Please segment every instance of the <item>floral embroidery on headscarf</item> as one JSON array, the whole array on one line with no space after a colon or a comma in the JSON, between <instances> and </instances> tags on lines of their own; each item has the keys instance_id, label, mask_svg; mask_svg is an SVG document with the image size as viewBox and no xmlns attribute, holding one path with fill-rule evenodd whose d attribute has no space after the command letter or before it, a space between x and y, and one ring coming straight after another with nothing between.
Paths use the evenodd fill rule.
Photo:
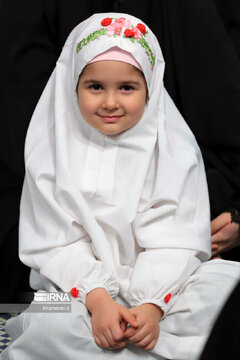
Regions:
<instances>
[{"instance_id":1,"label":"floral embroidery on headscarf","mask_svg":"<svg viewBox=\"0 0 240 360\"><path fill-rule=\"evenodd\" d=\"M130 20L123 17L118 18L104 18L101 22L102 28L99 29L90 34L85 38L80 41L77 45L77 53L85 46L90 42L100 38L100 36L106 35L116 37L121 35L125 38L130 39L134 43L135 41L139 43L144 49L147 55L152 66L153 67L155 63L155 57L148 43L145 38L145 35L148 33L144 24L138 23L135 27L132 25Z\"/></svg>"},{"instance_id":2,"label":"floral embroidery on headscarf","mask_svg":"<svg viewBox=\"0 0 240 360\"><path fill-rule=\"evenodd\" d=\"M102 20L101 23L102 26L107 26L111 24L112 20L112 18L106 18Z\"/></svg>"}]
</instances>

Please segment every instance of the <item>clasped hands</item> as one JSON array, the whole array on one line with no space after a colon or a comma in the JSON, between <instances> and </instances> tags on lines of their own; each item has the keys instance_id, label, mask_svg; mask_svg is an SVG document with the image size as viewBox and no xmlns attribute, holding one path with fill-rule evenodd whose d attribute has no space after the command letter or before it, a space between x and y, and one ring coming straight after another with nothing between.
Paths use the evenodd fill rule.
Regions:
<instances>
[{"instance_id":1,"label":"clasped hands","mask_svg":"<svg viewBox=\"0 0 240 360\"><path fill-rule=\"evenodd\" d=\"M164 312L157 306L149 303L128 309L115 301L110 297L106 290L99 288L92 291L87 295L86 304L87 308L92 315L91 319L93 336L97 345L103 348L111 350L124 348L126 345L126 340L134 344L134 345L146 350L151 350L155 345L159 336L159 322Z\"/></svg>"}]
</instances>

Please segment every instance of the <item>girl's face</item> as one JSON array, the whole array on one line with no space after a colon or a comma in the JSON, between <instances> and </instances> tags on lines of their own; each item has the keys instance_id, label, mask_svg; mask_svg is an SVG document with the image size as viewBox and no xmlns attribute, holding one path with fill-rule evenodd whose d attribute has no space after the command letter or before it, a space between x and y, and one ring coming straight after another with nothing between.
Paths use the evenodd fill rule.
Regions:
<instances>
[{"instance_id":1,"label":"girl's face","mask_svg":"<svg viewBox=\"0 0 240 360\"><path fill-rule=\"evenodd\" d=\"M144 76L141 72L133 66L127 63L116 61L100 61L89 64L85 67L79 78L77 89L79 109L83 117L87 123L104 134L109 135L117 135L136 125L142 116L146 102L147 96L147 88Z\"/></svg>"}]
</instances>

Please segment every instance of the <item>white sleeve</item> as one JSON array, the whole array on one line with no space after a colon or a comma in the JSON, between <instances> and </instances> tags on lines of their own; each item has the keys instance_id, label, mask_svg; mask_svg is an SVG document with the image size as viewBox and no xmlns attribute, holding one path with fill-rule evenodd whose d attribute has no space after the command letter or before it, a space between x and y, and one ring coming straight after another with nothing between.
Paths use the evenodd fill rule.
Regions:
<instances>
[{"instance_id":1,"label":"white sleeve","mask_svg":"<svg viewBox=\"0 0 240 360\"><path fill-rule=\"evenodd\" d=\"M136 306L145 303L153 303L161 307L166 317L169 308L174 302L189 277L198 268L202 261L206 261L210 257L211 243L209 207L208 193L203 161L197 145L194 152L183 148L177 153L178 159L175 163L180 167L171 169L171 159L168 160L169 171L154 174L156 181L153 190L147 190L148 178L141 201L143 205L134 222L133 227L137 243L143 250L138 256L133 272L129 288L128 297L131 306ZM176 177L171 179L171 172ZM172 184L177 181L178 187Z\"/></svg>"},{"instance_id":2,"label":"white sleeve","mask_svg":"<svg viewBox=\"0 0 240 360\"><path fill-rule=\"evenodd\" d=\"M53 283L57 287L62 290L68 292L75 287L79 290L79 300L85 304L86 294L95 288L105 288L112 297L117 296L119 288L113 272L101 261L95 258L92 248L91 240L84 228L61 207L56 200L54 175L42 173L38 178L32 179L28 171L25 178L21 202L20 223L20 258L22 262L33 269L49 282Z\"/></svg>"},{"instance_id":3,"label":"white sleeve","mask_svg":"<svg viewBox=\"0 0 240 360\"><path fill-rule=\"evenodd\" d=\"M193 250L173 249L146 249L146 251L140 253L136 262L130 284L128 299L131 306L137 306L146 303L152 303L160 306L164 313L164 317L167 315L169 307L174 303L179 292L190 275L197 269L201 262L197 257L197 253Z\"/></svg>"}]
</instances>

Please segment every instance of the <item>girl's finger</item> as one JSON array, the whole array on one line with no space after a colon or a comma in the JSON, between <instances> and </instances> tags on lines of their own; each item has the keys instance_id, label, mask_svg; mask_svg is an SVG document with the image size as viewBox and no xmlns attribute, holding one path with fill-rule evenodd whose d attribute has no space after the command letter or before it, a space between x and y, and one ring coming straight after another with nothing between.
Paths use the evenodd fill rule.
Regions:
<instances>
[{"instance_id":1,"label":"girl's finger","mask_svg":"<svg viewBox=\"0 0 240 360\"><path fill-rule=\"evenodd\" d=\"M123 330L122 332L121 327L118 328L120 329L113 329L109 330L111 333L111 344L113 348L123 348L126 344L124 340L123 339Z\"/></svg>"},{"instance_id":2,"label":"girl's finger","mask_svg":"<svg viewBox=\"0 0 240 360\"><path fill-rule=\"evenodd\" d=\"M144 350L152 350L156 344L157 341L155 339L153 340L145 347L144 346Z\"/></svg>"},{"instance_id":3,"label":"girl's finger","mask_svg":"<svg viewBox=\"0 0 240 360\"><path fill-rule=\"evenodd\" d=\"M99 339L96 335L94 335L94 339L96 344L99 346L101 346L101 343Z\"/></svg>"},{"instance_id":4,"label":"girl's finger","mask_svg":"<svg viewBox=\"0 0 240 360\"><path fill-rule=\"evenodd\" d=\"M127 308L123 307L121 310L121 315L126 322L132 326L136 328L137 326L138 328L138 324L137 321L135 317Z\"/></svg>"},{"instance_id":5,"label":"girl's finger","mask_svg":"<svg viewBox=\"0 0 240 360\"><path fill-rule=\"evenodd\" d=\"M100 344L99 346L107 349L111 348L111 347L110 343L109 343L104 335L105 334L99 334L98 336L99 342L100 340Z\"/></svg>"},{"instance_id":6,"label":"girl's finger","mask_svg":"<svg viewBox=\"0 0 240 360\"><path fill-rule=\"evenodd\" d=\"M140 342L146 337L150 334L151 336L151 334L150 330L145 327L142 328L142 329L137 332L132 336L128 338L129 341L134 343L138 343Z\"/></svg>"},{"instance_id":7,"label":"girl's finger","mask_svg":"<svg viewBox=\"0 0 240 360\"><path fill-rule=\"evenodd\" d=\"M136 328L137 326L138 328L138 322L137 322L135 317L127 308L123 307L120 312L122 317L123 317L124 320L132 326Z\"/></svg>"},{"instance_id":8,"label":"girl's finger","mask_svg":"<svg viewBox=\"0 0 240 360\"><path fill-rule=\"evenodd\" d=\"M110 329L107 329L105 333L104 332L104 336L106 340L111 347L112 348L116 347L117 344L112 335L112 333Z\"/></svg>"},{"instance_id":9,"label":"girl's finger","mask_svg":"<svg viewBox=\"0 0 240 360\"><path fill-rule=\"evenodd\" d=\"M129 338L133 336L139 332L143 327L146 324L142 323L144 324L138 324L140 325L136 328L131 326L130 325L127 329L124 334L125 339L126 338Z\"/></svg>"},{"instance_id":10,"label":"girl's finger","mask_svg":"<svg viewBox=\"0 0 240 360\"><path fill-rule=\"evenodd\" d=\"M124 319L122 322L121 320L120 326L123 332L125 332L127 327L127 323Z\"/></svg>"},{"instance_id":11,"label":"girl's finger","mask_svg":"<svg viewBox=\"0 0 240 360\"><path fill-rule=\"evenodd\" d=\"M138 329L131 327L130 327L124 332L124 336L127 340L130 336L131 337L136 334L136 331L137 333L140 329L141 328L136 328Z\"/></svg>"},{"instance_id":12,"label":"girl's finger","mask_svg":"<svg viewBox=\"0 0 240 360\"><path fill-rule=\"evenodd\" d=\"M145 348L148 344L149 346L150 341L151 343L153 339L153 335L150 333L139 342L137 343L135 343L135 345L141 347L141 348Z\"/></svg>"}]
</instances>

